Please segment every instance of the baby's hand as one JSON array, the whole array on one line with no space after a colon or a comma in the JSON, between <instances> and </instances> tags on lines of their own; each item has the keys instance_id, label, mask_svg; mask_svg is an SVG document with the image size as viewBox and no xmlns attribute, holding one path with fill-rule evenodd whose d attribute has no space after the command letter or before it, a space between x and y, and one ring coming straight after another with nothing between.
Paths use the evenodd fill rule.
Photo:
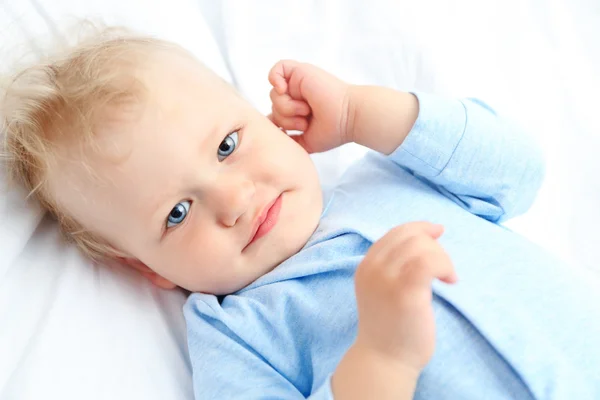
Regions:
<instances>
[{"instance_id":1,"label":"baby's hand","mask_svg":"<svg viewBox=\"0 0 600 400\"><path fill-rule=\"evenodd\" d=\"M419 373L433 355L435 340L435 328L432 301L431 283L433 279L439 279L447 283L454 283L457 279L451 260L436 239L440 237L443 231L442 226L424 222L404 224L392 230L372 246L357 269L355 279L359 319L358 333L356 344L360 348L373 350L382 357L397 362Z\"/></svg>"},{"instance_id":2,"label":"baby's hand","mask_svg":"<svg viewBox=\"0 0 600 400\"><path fill-rule=\"evenodd\" d=\"M270 94L272 105L272 113L269 118L282 129L302 131L302 135L291 136L309 153L323 152L342 145L348 142L347 128L348 124L348 93L349 85L330 74L312 65L288 60L283 60L274 65L269 74L269 80L273 87Z\"/></svg>"}]
</instances>

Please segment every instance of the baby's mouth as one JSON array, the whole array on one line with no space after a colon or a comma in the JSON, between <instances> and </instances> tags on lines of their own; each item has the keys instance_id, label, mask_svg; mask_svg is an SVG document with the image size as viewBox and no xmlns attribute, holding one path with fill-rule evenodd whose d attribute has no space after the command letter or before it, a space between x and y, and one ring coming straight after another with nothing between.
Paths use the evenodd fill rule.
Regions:
<instances>
[{"instance_id":1,"label":"baby's mouth","mask_svg":"<svg viewBox=\"0 0 600 400\"><path fill-rule=\"evenodd\" d=\"M269 233L277 223L278 221L283 199L283 194L279 194L276 198L265 205L260 212L254 219L249 237L249 241L242 251L245 251L250 246L261 238Z\"/></svg>"}]
</instances>

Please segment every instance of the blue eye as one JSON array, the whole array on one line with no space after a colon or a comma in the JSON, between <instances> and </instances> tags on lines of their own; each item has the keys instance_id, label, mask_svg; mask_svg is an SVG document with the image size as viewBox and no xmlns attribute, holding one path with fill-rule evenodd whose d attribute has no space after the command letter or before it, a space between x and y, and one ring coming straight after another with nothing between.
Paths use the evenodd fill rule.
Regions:
<instances>
[{"instance_id":1,"label":"blue eye","mask_svg":"<svg viewBox=\"0 0 600 400\"><path fill-rule=\"evenodd\" d=\"M219 146L218 151L218 161L222 161L234 152L237 147L238 143L238 133L239 132L235 131L226 136Z\"/></svg>"},{"instance_id":2,"label":"blue eye","mask_svg":"<svg viewBox=\"0 0 600 400\"><path fill-rule=\"evenodd\" d=\"M174 206L168 217L167 222L167 228L170 228L180 224L186 218L190 208L191 203L188 201L183 201Z\"/></svg>"}]
</instances>

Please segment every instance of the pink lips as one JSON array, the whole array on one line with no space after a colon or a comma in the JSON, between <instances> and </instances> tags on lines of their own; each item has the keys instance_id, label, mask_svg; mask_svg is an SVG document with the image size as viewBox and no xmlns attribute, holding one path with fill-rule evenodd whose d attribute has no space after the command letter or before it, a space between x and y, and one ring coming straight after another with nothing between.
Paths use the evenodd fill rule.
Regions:
<instances>
[{"instance_id":1,"label":"pink lips","mask_svg":"<svg viewBox=\"0 0 600 400\"><path fill-rule=\"evenodd\" d=\"M258 216L255 220L250 240L244 249L248 247L253 243L270 232L277 223L282 204L282 195L279 195L276 199L267 205Z\"/></svg>"}]
</instances>

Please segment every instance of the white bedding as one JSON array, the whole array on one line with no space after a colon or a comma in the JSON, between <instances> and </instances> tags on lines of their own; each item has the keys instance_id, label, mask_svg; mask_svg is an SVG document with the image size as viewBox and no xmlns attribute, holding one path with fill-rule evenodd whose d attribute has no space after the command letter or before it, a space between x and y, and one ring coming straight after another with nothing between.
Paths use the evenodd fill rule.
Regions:
<instances>
[{"instance_id":1,"label":"white bedding","mask_svg":"<svg viewBox=\"0 0 600 400\"><path fill-rule=\"evenodd\" d=\"M516 118L538 137L548 157L548 179L533 210L511 226L562 257L593 265L595 228L599 221L600 182L590 181L599 164L593 156L600 126L598 119L600 48L600 7L593 1L489 1L464 0L452 2L429 0L408 2L344 0L289 2L277 0L254 2L227 0L80 1L72 0L3 0L0 4L0 50L15 49L13 44L32 39L44 32L53 33L67 15L83 16L104 15L115 21L180 42L214 68L265 113L269 109L266 72L278 58L294 58L314 62L354 82L482 97L499 110ZM129 271L94 266L60 241L54 224L42 217L35 205L25 203L23 193L0 194L0 399L107 399L192 400L191 375L186 353L184 324L180 312L184 294L157 290ZM336 153L317 157L324 184L330 184L362 150L347 147Z\"/></svg>"}]
</instances>

